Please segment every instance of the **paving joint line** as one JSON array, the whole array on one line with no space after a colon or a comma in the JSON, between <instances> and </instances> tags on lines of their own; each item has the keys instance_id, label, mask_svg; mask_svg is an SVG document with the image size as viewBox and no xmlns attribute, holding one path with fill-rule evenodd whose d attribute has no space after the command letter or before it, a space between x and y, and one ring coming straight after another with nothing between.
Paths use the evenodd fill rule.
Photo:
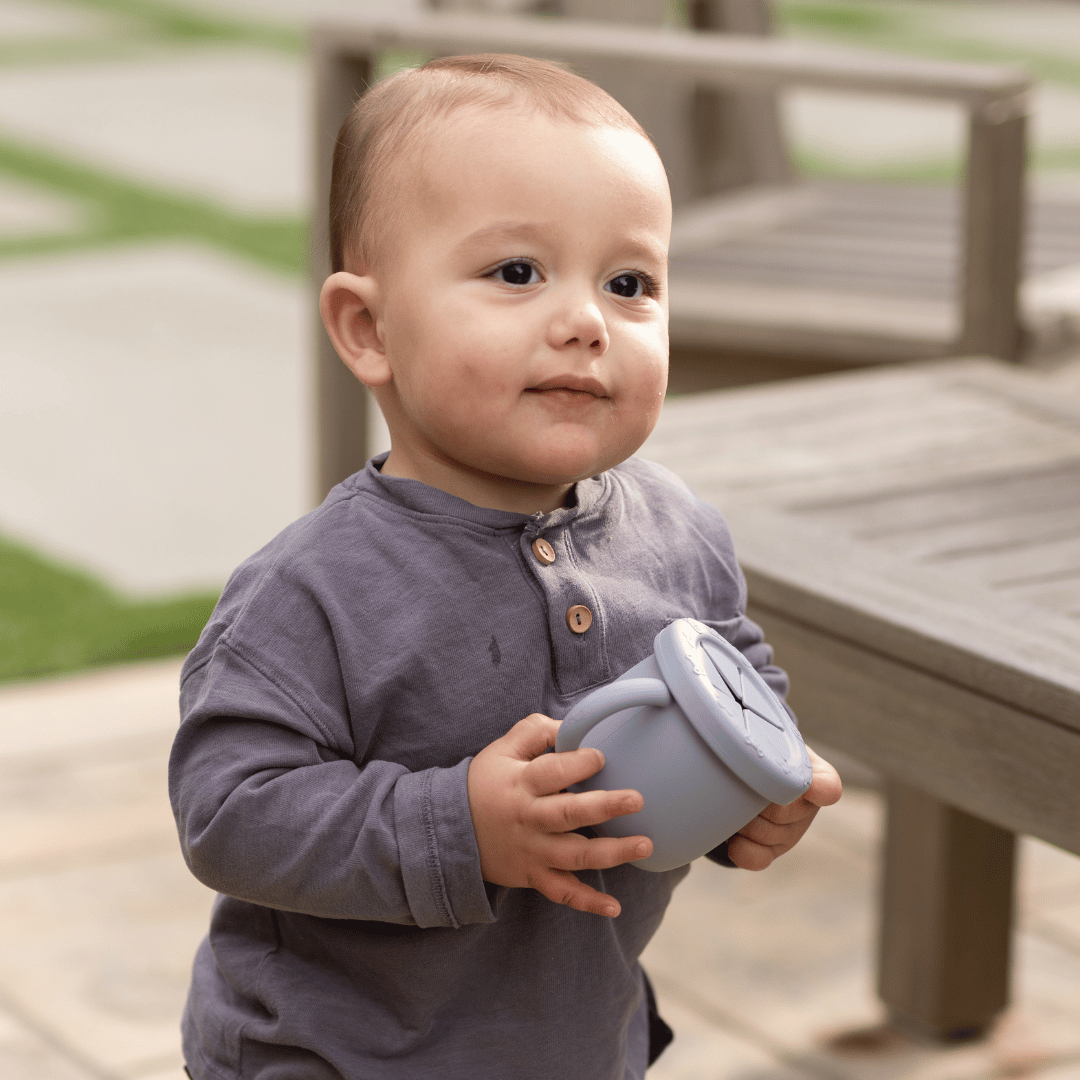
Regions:
<instances>
[{"instance_id":1,"label":"paving joint line","mask_svg":"<svg viewBox=\"0 0 1080 1080\"><path fill-rule=\"evenodd\" d=\"M142 861L165 856L180 856L179 844L174 830L159 829L156 833L148 832L136 839L126 838L112 848L105 843L97 847L88 847L51 858L47 857L35 861L31 859L14 862L7 866L0 864L0 884L38 878L54 877L72 871L79 871Z\"/></svg>"},{"instance_id":2,"label":"paving joint line","mask_svg":"<svg viewBox=\"0 0 1080 1080\"><path fill-rule=\"evenodd\" d=\"M0 984L0 1007L48 1047L88 1073L97 1080L126 1080L122 1075L100 1066L68 1043L48 1026L29 1013Z\"/></svg>"},{"instance_id":3,"label":"paving joint line","mask_svg":"<svg viewBox=\"0 0 1080 1080\"><path fill-rule=\"evenodd\" d=\"M1080 958L1080 937L1055 925L1044 915L1030 916L1024 920L1021 932L1025 932L1047 944L1057 947L1075 957Z\"/></svg>"},{"instance_id":4,"label":"paving joint line","mask_svg":"<svg viewBox=\"0 0 1080 1080\"><path fill-rule=\"evenodd\" d=\"M680 982L663 975L650 974L650 978L656 986L680 1004L713 1026L752 1043L765 1051L777 1061L817 1080L851 1080L847 1074L822 1067L820 1062L810 1059L807 1055L792 1051L763 1031L739 1017L720 1008Z\"/></svg>"},{"instance_id":5,"label":"paving joint line","mask_svg":"<svg viewBox=\"0 0 1080 1080\"><path fill-rule=\"evenodd\" d=\"M0 752L0 779L9 774L23 779L29 772L45 776L80 766L112 763L118 761L127 763L161 759L163 770L177 729L163 727L158 731L111 735L103 738L67 743L45 749L11 753ZM179 727L179 710L175 717Z\"/></svg>"}]
</instances>

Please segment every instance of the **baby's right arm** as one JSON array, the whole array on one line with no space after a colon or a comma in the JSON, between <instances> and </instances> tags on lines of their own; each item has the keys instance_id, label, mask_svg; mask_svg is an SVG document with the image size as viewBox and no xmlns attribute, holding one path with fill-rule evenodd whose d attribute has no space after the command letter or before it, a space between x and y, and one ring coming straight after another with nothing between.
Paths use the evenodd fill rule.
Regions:
<instances>
[{"instance_id":1,"label":"baby's right arm","mask_svg":"<svg viewBox=\"0 0 1080 1080\"><path fill-rule=\"evenodd\" d=\"M495 920L480 868L467 791L468 758L446 767L417 768L359 753L350 742L346 705L332 695L332 682L305 695L257 655L244 655L221 640L206 663L189 662L181 694L182 721L169 764L170 793L184 856L196 877L214 890L261 905L328 918L380 921L425 927L452 927Z\"/></svg>"},{"instance_id":2,"label":"baby's right arm","mask_svg":"<svg viewBox=\"0 0 1080 1080\"><path fill-rule=\"evenodd\" d=\"M170 790L183 853L194 875L213 889L257 904L324 917L382 921L430 927L490 922L494 917L484 883L536 888L554 901L602 914L618 914L617 901L577 881L573 870L610 867L643 855L646 838L590 839L571 830L641 809L637 792L566 793L562 790L603 767L598 750L546 755L559 725L549 717L530 716L475 755L450 766L412 770L399 763L376 759L358 763L350 753L334 750L315 711L227 645L221 643L211 664L190 671L182 696L185 716L170 759Z\"/></svg>"},{"instance_id":3,"label":"baby's right arm","mask_svg":"<svg viewBox=\"0 0 1080 1080\"><path fill-rule=\"evenodd\" d=\"M220 715L180 729L170 764L170 786L183 854L196 878L213 889L253 903L328 918L371 920L422 926L456 926L494 919L479 868L466 789L468 763L413 772L394 762L375 760L361 764L332 754L317 739L270 719Z\"/></svg>"},{"instance_id":4,"label":"baby's right arm","mask_svg":"<svg viewBox=\"0 0 1080 1080\"><path fill-rule=\"evenodd\" d=\"M573 831L641 810L642 795L631 790L570 793L564 789L599 772L605 763L601 751L589 747L557 755L544 752L554 745L559 723L543 714L533 714L516 724L506 735L488 745L472 759L468 776L469 800L484 880L498 885L534 888L553 901L579 910L612 917L620 913L619 901L581 882L572 871L588 869L606 869L652 854L652 842L644 836L617 838L588 838Z\"/></svg>"}]
</instances>

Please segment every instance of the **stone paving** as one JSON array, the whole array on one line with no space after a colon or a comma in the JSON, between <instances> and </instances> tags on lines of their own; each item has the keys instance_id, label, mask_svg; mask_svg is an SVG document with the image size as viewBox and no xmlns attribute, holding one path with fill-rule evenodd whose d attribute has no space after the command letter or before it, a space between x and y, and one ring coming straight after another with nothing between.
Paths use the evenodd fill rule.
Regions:
<instances>
[{"instance_id":1,"label":"stone paving","mask_svg":"<svg viewBox=\"0 0 1080 1080\"><path fill-rule=\"evenodd\" d=\"M172 6L99 0L0 0L0 529L92 570L133 594L218 584L234 565L310 503L310 390L305 364L312 310L298 254L280 255L274 238L301 224L310 184L306 91L299 28L309 14L390 0L193 0L183 9L207 20L188 34L163 30ZM180 861L164 789L164 761L175 724L177 661L0 688L0 1080L180 1080L177 1022L193 948L205 930L210 897ZM871 985L872 917L880 806L871 788L853 786L796 851L764 875L697 866L646 958L678 1040L650 1075L665 1080L987 1080L999 1077L1080 1080L1080 861L1036 842L1024 842L1016 1007L989 1043L943 1051L913 1046L882 1031ZM883 3L911 51L974 50L989 60L1014 54L1054 80L1039 94L1039 175L1080 189L1080 5L1029 0L1025 3ZM805 152L863 167L948 160L959 132L948 112L805 94L788 105L794 136ZM1080 393L1080 366L1054 375L1065 393ZM1054 288L1080 288L1066 276Z\"/></svg>"},{"instance_id":2,"label":"stone paving","mask_svg":"<svg viewBox=\"0 0 1080 1080\"><path fill-rule=\"evenodd\" d=\"M280 273L243 262L233 254L182 240L0 262L0 318L5 346L19 361L10 368L0 360L0 461L0 512L3 528L92 566L133 593L219 585L227 571L308 508L307 455L298 451L310 443L308 389L299 360L312 333L303 289Z\"/></svg>"},{"instance_id":3,"label":"stone paving","mask_svg":"<svg viewBox=\"0 0 1080 1080\"><path fill-rule=\"evenodd\" d=\"M206 930L211 894L190 876L181 860L165 790L165 762L175 724L179 661L170 660L0 688L0 1029L0 1080L181 1080L177 1025L194 948ZM881 807L865 773L852 765L844 799L822 814L800 846L762 875L727 871L701 861L682 886L645 959L665 1014L679 1036L649 1076L669 1080L982 1080L1010 1077L1080 1080L1080 860L1035 841L1023 841L1015 1005L988 1043L942 1050L914 1045L884 1030L872 987L873 915Z\"/></svg>"}]
</instances>

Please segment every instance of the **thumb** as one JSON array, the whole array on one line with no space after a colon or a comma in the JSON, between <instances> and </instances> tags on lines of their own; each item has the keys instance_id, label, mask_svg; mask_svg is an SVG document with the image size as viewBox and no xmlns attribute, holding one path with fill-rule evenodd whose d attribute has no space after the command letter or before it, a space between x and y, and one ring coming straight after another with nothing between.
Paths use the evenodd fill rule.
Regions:
<instances>
[{"instance_id":1,"label":"thumb","mask_svg":"<svg viewBox=\"0 0 1080 1080\"><path fill-rule=\"evenodd\" d=\"M841 780L835 768L823 758L807 747L811 762L813 773L811 785L802 797L807 802L817 807L833 805L840 799L843 789Z\"/></svg>"}]
</instances>

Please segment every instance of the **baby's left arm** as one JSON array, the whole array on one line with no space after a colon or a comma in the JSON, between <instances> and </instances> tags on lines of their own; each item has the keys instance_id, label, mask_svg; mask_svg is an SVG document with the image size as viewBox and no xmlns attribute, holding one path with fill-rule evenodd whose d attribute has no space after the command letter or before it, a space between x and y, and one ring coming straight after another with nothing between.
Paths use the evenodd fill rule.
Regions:
<instances>
[{"instance_id":1,"label":"baby's left arm","mask_svg":"<svg viewBox=\"0 0 1080 1080\"><path fill-rule=\"evenodd\" d=\"M819 808L837 803L842 793L842 783L834 767L807 747L813 769L813 778L809 789L796 801L783 806L772 804L728 841L727 852L729 859L737 867L748 870L761 870L767 868L774 859L790 850L808 829Z\"/></svg>"}]
</instances>

